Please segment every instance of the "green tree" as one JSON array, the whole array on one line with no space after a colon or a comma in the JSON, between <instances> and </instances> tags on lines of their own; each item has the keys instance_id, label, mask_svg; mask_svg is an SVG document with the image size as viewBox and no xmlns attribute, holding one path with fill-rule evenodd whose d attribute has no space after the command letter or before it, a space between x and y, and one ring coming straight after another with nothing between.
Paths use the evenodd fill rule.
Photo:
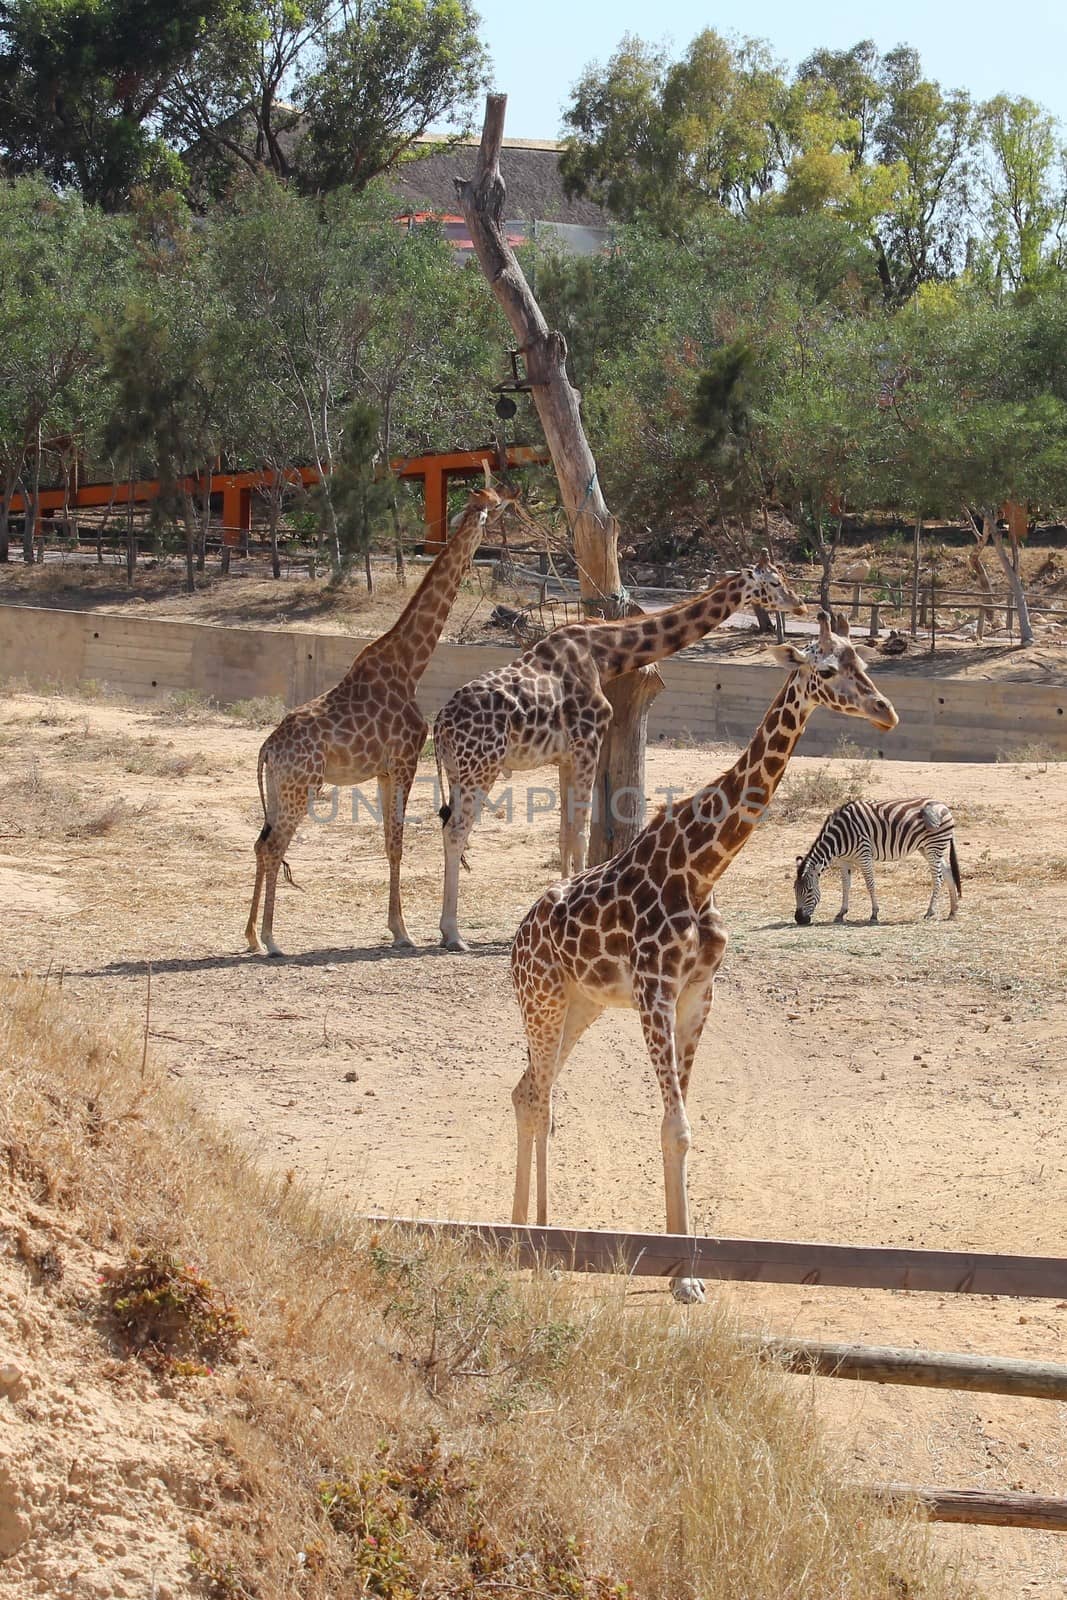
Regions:
<instances>
[{"instance_id":1,"label":"green tree","mask_svg":"<svg viewBox=\"0 0 1067 1600\"><path fill-rule=\"evenodd\" d=\"M987 240L995 275L1013 289L1034 283L1050 268L1062 267L1063 230L1067 219L1067 184L1065 170L1067 155L1060 140L1055 119L1026 98L1001 95L983 105L980 112L986 158L980 172L980 188L985 203Z\"/></svg>"},{"instance_id":2,"label":"green tree","mask_svg":"<svg viewBox=\"0 0 1067 1600\"><path fill-rule=\"evenodd\" d=\"M0 188L0 561L7 561L10 505L20 484L35 503L36 491L55 456L48 453L49 438L81 436L87 412L94 405L94 379L99 363L99 328L121 297L129 263L128 231L120 221L103 217L76 198L59 199L39 181L27 179ZM32 559L33 505L25 519L27 559Z\"/></svg>"},{"instance_id":3,"label":"green tree","mask_svg":"<svg viewBox=\"0 0 1067 1600\"><path fill-rule=\"evenodd\" d=\"M380 419L375 407L363 401L355 401L346 410L340 428L340 443L330 491L337 518L340 555L338 577L344 576L358 556L363 556L367 591L373 593L373 577L370 559L372 538L394 505L395 485L380 447Z\"/></svg>"},{"instance_id":4,"label":"green tree","mask_svg":"<svg viewBox=\"0 0 1067 1600\"><path fill-rule=\"evenodd\" d=\"M317 189L331 189L345 183L361 188L393 167L428 128L447 119L458 124L459 131L469 131L475 101L487 83L487 58L477 32L478 20L467 0L361 0L343 13L341 25L325 34L316 68L304 81L302 98L309 131L298 152L303 183Z\"/></svg>"},{"instance_id":5,"label":"green tree","mask_svg":"<svg viewBox=\"0 0 1067 1600\"><path fill-rule=\"evenodd\" d=\"M177 74L228 15L229 0L21 0L5 0L0 7L0 154L8 173L40 172L56 187L76 186L87 200L111 209L123 207L137 184L167 184L180 176L180 164L161 136L161 119L169 89Z\"/></svg>"}]
</instances>

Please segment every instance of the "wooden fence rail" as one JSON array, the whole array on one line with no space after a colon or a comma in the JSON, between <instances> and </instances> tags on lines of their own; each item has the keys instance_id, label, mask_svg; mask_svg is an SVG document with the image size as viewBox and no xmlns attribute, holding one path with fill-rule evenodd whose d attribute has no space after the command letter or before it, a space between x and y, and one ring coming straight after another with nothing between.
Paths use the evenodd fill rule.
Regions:
<instances>
[{"instance_id":1,"label":"wooden fence rail","mask_svg":"<svg viewBox=\"0 0 1067 1600\"><path fill-rule=\"evenodd\" d=\"M668 1278L694 1276L736 1281L1067 1299L1067 1258L1012 1255L803 1242L685 1236L481 1223L375 1217L365 1221L482 1244L508 1254L517 1266L555 1265L571 1271L623 1271L636 1275Z\"/></svg>"},{"instance_id":2,"label":"wooden fence rail","mask_svg":"<svg viewBox=\"0 0 1067 1600\"><path fill-rule=\"evenodd\" d=\"M791 1372L860 1381L1000 1394L1067 1402L1067 1366L1036 1361L987 1356L761 1336L742 1336L741 1344L762 1359L768 1360Z\"/></svg>"},{"instance_id":3,"label":"wooden fence rail","mask_svg":"<svg viewBox=\"0 0 1067 1600\"><path fill-rule=\"evenodd\" d=\"M873 1500L884 1510L917 1508L931 1521L1002 1527L1028 1528L1049 1532L1067 1532L1067 1499L1018 1492L916 1487L899 1484L854 1485L854 1491Z\"/></svg>"}]
</instances>

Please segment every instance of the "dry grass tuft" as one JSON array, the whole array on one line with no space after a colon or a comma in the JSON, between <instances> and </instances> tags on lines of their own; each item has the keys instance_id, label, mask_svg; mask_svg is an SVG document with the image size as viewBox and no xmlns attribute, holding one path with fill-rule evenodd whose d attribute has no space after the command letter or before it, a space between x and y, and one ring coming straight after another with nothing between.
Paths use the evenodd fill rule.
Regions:
<instances>
[{"instance_id":1,"label":"dry grass tuft","mask_svg":"<svg viewBox=\"0 0 1067 1600\"><path fill-rule=\"evenodd\" d=\"M786 823L798 821L812 814L825 815L848 801L862 798L869 787L871 772L870 762L852 761L842 768L827 762L812 771L786 777L769 813L770 819Z\"/></svg>"},{"instance_id":2,"label":"dry grass tuft","mask_svg":"<svg viewBox=\"0 0 1067 1600\"><path fill-rule=\"evenodd\" d=\"M268 696L264 695L237 701L226 706L224 715L253 728L274 726L285 716L287 708L284 700L277 696Z\"/></svg>"},{"instance_id":3,"label":"dry grass tuft","mask_svg":"<svg viewBox=\"0 0 1067 1600\"><path fill-rule=\"evenodd\" d=\"M31 756L22 773L0 787L0 811L7 827L23 836L45 839L61 838L70 840L103 837L136 823L154 808L149 804L136 808L120 797L112 799L102 806L88 800L72 785L43 773L35 756Z\"/></svg>"},{"instance_id":4,"label":"dry grass tuft","mask_svg":"<svg viewBox=\"0 0 1067 1600\"><path fill-rule=\"evenodd\" d=\"M114 1364L110 1317L131 1318L144 1345L168 1348L168 1370L144 1381L195 1385L196 1406L210 1408L208 1476L227 1493L203 1492L189 1535L190 1556L210 1594L266 1600L321 1600L342 1594L430 1600L630 1600L781 1600L781 1596L834 1596L836 1600L959 1600L970 1591L932 1555L924 1527L906 1517L876 1516L840 1487L810 1410L774 1369L755 1365L714 1305L694 1314L629 1298L625 1276L583 1288L545 1273L523 1278L448 1244L318 1209L294 1182L265 1175L150 1062L143 1070L139 1037L87 1024L53 984L0 979L0 1203L41 1225L53 1216L55 1237L111 1253L93 1334L93 1307L56 1285L24 1284L22 1300L45 1295L52 1330L65 1315L98 1339L100 1371ZM203 1377L205 1331L237 1360ZM201 1330L189 1343L164 1346L174 1322Z\"/></svg>"}]
</instances>

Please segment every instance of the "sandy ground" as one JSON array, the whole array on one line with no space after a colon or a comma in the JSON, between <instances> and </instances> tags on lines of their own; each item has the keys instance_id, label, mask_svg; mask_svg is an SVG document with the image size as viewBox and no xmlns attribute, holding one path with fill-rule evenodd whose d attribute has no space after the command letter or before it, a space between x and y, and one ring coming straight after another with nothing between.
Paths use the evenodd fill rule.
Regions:
<instances>
[{"instance_id":1,"label":"sandy ground","mask_svg":"<svg viewBox=\"0 0 1067 1600\"><path fill-rule=\"evenodd\" d=\"M182 721L114 703L13 694L0 709L0 875L4 966L64 973L64 984L93 1007L144 1012L151 964L150 1048L271 1165L301 1174L334 1204L427 1216L498 1219L509 1215L514 1142L509 1092L523 1065L521 1031L507 969L507 944L521 915L554 874L555 819L527 819L527 785L515 782L513 820L487 819L476 833L460 909L472 953L451 956L436 949L441 849L429 782L420 787L408 833L404 899L416 951L394 953L385 941L385 863L378 829L343 796L336 822L306 825L289 855L301 892L280 892L275 931L289 959L266 963L242 951L259 811L254 764L262 732L215 716ZM797 758L773 811L719 886L732 943L693 1076L690 1190L696 1228L743 1235L1062 1254L1067 1210L1065 967L1061 939L1067 907L1067 767L827 763ZM1045 1403L796 1379L825 1418L852 1477L1064 1494L1067 1483L1067 1407ZM635 1017L609 1012L581 1042L561 1079L552 1157L553 1220L578 1226L662 1227L659 1105ZM792 921L791 865L847 782L876 797L931 793L956 809L965 895L958 922L922 923L929 882L921 861L881 869L882 926L831 925L837 887L828 881L817 925L799 930ZM753 1329L1036 1358L1065 1358L1067 1303L740 1286L719 1288ZM990 1596L1067 1596L1067 1540L1034 1533L938 1528L933 1537L976 1568ZM650 788L695 786L729 765L733 751L660 749L649 752Z\"/></svg>"}]
</instances>

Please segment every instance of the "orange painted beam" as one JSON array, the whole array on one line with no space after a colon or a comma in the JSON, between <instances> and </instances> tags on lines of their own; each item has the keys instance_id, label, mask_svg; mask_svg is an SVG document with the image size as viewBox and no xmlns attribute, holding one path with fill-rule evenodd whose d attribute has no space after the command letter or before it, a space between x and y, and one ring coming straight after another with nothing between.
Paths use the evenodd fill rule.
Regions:
<instances>
[{"instance_id":1,"label":"orange painted beam","mask_svg":"<svg viewBox=\"0 0 1067 1600\"><path fill-rule=\"evenodd\" d=\"M427 548L441 548L447 536L447 481L450 476L481 473L485 463L494 464L496 451L488 447L480 450L444 452L397 459L391 463L391 470L403 479L422 478L425 486L424 522ZM61 488L41 490L38 502L40 513L55 513L66 505L71 509L148 504L160 495L159 480L138 480L130 482L84 484L66 494ZM221 493L223 501L222 527L247 531L251 525L251 499L253 492L270 487L275 473L260 468L230 473L214 472L211 481L212 493ZM550 459L545 451L529 446L510 446L507 452L508 467L542 463ZM285 481L310 487L320 482L318 470L313 467L295 467L285 472ZM17 491L11 503L12 514L25 513L25 501ZM185 479L185 486L194 492L198 486L195 479Z\"/></svg>"}]
</instances>

